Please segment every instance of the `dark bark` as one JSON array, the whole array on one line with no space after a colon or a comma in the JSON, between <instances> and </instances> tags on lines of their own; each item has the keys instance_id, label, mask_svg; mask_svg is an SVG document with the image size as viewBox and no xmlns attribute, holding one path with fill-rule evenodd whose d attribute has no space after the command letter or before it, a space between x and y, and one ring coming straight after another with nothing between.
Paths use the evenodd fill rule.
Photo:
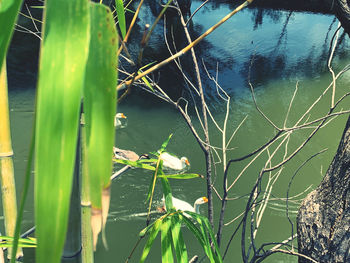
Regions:
<instances>
[{"instance_id":1,"label":"dark bark","mask_svg":"<svg viewBox=\"0 0 350 263\"><path fill-rule=\"evenodd\" d=\"M350 262L350 165L350 117L349 117L339 146L335 156L323 180L317 189L312 192L305 198L300 207L297 219L298 239L299 252L312 258L319 262ZM300 257L298 262L311 262L304 258Z\"/></svg>"},{"instance_id":2,"label":"dark bark","mask_svg":"<svg viewBox=\"0 0 350 263\"><path fill-rule=\"evenodd\" d=\"M350 34L350 0L336 0L335 8L335 12L337 17L341 23L346 33L347 32L349 36Z\"/></svg>"}]
</instances>

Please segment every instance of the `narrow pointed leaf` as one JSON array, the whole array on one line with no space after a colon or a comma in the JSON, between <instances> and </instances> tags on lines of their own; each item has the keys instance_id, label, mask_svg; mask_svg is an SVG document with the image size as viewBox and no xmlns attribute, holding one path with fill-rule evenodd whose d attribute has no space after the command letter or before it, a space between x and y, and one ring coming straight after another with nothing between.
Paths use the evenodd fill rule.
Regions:
<instances>
[{"instance_id":1,"label":"narrow pointed leaf","mask_svg":"<svg viewBox=\"0 0 350 263\"><path fill-rule=\"evenodd\" d=\"M199 178L203 178L203 176L199 174L191 173L186 173L184 174L176 174L168 175L170 174L165 175L161 175L157 176L160 178L175 179L188 179Z\"/></svg>"},{"instance_id":2,"label":"narrow pointed leaf","mask_svg":"<svg viewBox=\"0 0 350 263\"><path fill-rule=\"evenodd\" d=\"M155 239L160 229L162 222L161 220L157 220L153 226L148 239L146 243L141 256L140 263L143 263L146 259L152 246Z\"/></svg>"},{"instance_id":3,"label":"narrow pointed leaf","mask_svg":"<svg viewBox=\"0 0 350 263\"><path fill-rule=\"evenodd\" d=\"M172 198L171 188L168 180L166 179L168 178L163 178L161 179L163 190L165 201L165 203L167 211L171 211L169 210L173 209ZM162 175L164 175L163 173Z\"/></svg>"},{"instance_id":4,"label":"narrow pointed leaf","mask_svg":"<svg viewBox=\"0 0 350 263\"><path fill-rule=\"evenodd\" d=\"M120 30L122 34L123 39L124 39L126 34L126 30L125 13L123 4L123 0L115 0L116 5L116 9L118 20Z\"/></svg>"},{"instance_id":5,"label":"narrow pointed leaf","mask_svg":"<svg viewBox=\"0 0 350 263\"><path fill-rule=\"evenodd\" d=\"M154 92L154 90L150 83L149 82L146 77L142 77L141 79L149 89L153 92ZM143 72L140 70L139 69L138 74L140 74Z\"/></svg>"},{"instance_id":6,"label":"narrow pointed leaf","mask_svg":"<svg viewBox=\"0 0 350 263\"><path fill-rule=\"evenodd\" d=\"M77 143L80 106L89 41L89 10L87 0L47 0L43 20L43 40L41 48L37 103L36 134L35 148L36 152L35 165L36 170L35 187L35 207L36 235L38 242L36 253L36 262L40 263L44 262L59 263L61 259L67 225L70 198Z\"/></svg>"},{"instance_id":7,"label":"narrow pointed leaf","mask_svg":"<svg viewBox=\"0 0 350 263\"><path fill-rule=\"evenodd\" d=\"M160 219L162 218L158 219L149 225L147 227L140 231L139 236L142 237L143 237L150 232L150 231L153 227L156 222L160 220L162 220Z\"/></svg>"},{"instance_id":8,"label":"narrow pointed leaf","mask_svg":"<svg viewBox=\"0 0 350 263\"><path fill-rule=\"evenodd\" d=\"M157 62L155 61L152 62L147 64L141 67L140 70L143 70L155 64Z\"/></svg>"},{"instance_id":9,"label":"narrow pointed leaf","mask_svg":"<svg viewBox=\"0 0 350 263\"><path fill-rule=\"evenodd\" d=\"M215 249L215 253L213 253L213 254L215 258L215 262L223 262L219 247L217 243L216 238L213 232L210 224L208 219L206 217L202 217L208 233L209 233L211 239Z\"/></svg>"},{"instance_id":10,"label":"narrow pointed leaf","mask_svg":"<svg viewBox=\"0 0 350 263\"><path fill-rule=\"evenodd\" d=\"M161 228L161 249L162 259L162 263L169 263L173 262L172 244L171 225L171 221L169 218L165 218L162 223Z\"/></svg>"},{"instance_id":11,"label":"narrow pointed leaf","mask_svg":"<svg viewBox=\"0 0 350 263\"><path fill-rule=\"evenodd\" d=\"M161 146L160 150L159 151L160 153L164 151L165 151L166 148L170 140L173 135L174 134L170 134L166 141L165 140Z\"/></svg>"},{"instance_id":12,"label":"narrow pointed leaf","mask_svg":"<svg viewBox=\"0 0 350 263\"><path fill-rule=\"evenodd\" d=\"M181 229L181 221L179 217L181 217L181 215L175 214L171 219L172 223L171 225L171 229L173 245L175 250L177 262L180 263L188 263L188 259L187 250L182 234Z\"/></svg>"},{"instance_id":13,"label":"narrow pointed leaf","mask_svg":"<svg viewBox=\"0 0 350 263\"><path fill-rule=\"evenodd\" d=\"M155 167L145 164L139 161L133 161L117 159L113 159L115 162L123 164L132 166L132 167L145 169L154 171L155 169Z\"/></svg>"},{"instance_id":14,"label":"narrow pointed leaf","mask_svg":"<svg viewBox=\"0 0 350 263\"><path fill-rule=\"evenodd\" d=\"M187 213L194 219L198 222L199 228L204 238L205 244L205 250L207 255L211 262L222 262L222 261L219 250L214 235L210 226L207 218L196 213L190 212L185 212ZM211 244L208 235L212 238L214 237L212 241L217 252L218 252L218 256L212 249Z\"/></svg>"},{"instance_id":15,"label":"narrow pointed leaf","mask_svg":"<svg viewBox=\"0 0 350 263\"><path fill-rule=\"evenodd\" d=\"M155 163L159 160L157 159L141 159L137 161L140 163Z\"/></svg>"},{"instance_id":16,"label":"narrow pointed leaf","mask_svg":"<svg viewBox=\"0 0 350 263\"><path fill-rule=\"evenodd\" d=\"M192 221L185 216L183 216L181 217L182 221L186 226L194 235L199 242L202 247L204 248L205 244L204 238L201 232Z\"/></svg>"},{"instance_id":17,"label":"narrow pointed leaf","mask_svg":"<svg viewBox=\"0 0 350 263\"><path fill-rule=\"evenodd\" d=\"M0 23L1 27L0 34L0 70L2 67L2 65L5 58L11 37L13 33L14 24L17 18L18 13L21 5L22 4L22 0L1 0L0 3Z\"/></svg>"},{"instance_id":18,"label":"narrow pointed leaf","mask_svg":"<svg viewBox=\"0 0 350 263\"><path fill-rule=\"evenodd\" d=\"M185 216L183 216L182 219L182 221L187 227L194 235L197 239L202 247L204 251L210 260L213 260L210 262L214 262L214 261L208 238L207 237L205 231L203 233L203 229L201 226L199 230L196 225L189 219ZM187 211L185 212L191 215L196 213L191 213Z\"/></svg>"},{"instance_id":19,"label":"narrow pointed leaf","mask_svg":"<svg viewBox=\"0 0 350 263\"><path fill-rule=\"evenodd\" d=\"M36 247L37 243L35 238L27 237L29 238L19 238L18 241L18 246L21 247ZM0 236L0 238L2 241L0 243L0 247L11 247L13 246L14 238L12 237L4 236Z\"/></svg>"}]
</instances>

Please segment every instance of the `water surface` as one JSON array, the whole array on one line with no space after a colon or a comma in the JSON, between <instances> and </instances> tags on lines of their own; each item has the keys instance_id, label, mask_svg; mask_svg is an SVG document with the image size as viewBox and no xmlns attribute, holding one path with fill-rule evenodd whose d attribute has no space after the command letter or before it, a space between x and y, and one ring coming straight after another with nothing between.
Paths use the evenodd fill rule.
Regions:
<instances>
[{"instance_id":1,"label":"water surface","mask_svg":"<svg viewBox=\"0 0 350 263\"><path fill-rule=\"evenodd\" d=\"M215 84L206 77L202 64L206 65L210 74L215 75L218 67L218 82L231 98L230 112L227 130L228 138L244 118L247 118L229 146L235 149L228 152L228 158L241 157L266 142L274 133L272 126L258 114L253 103L248 83L248 73L253 58L251 81L255 89L258 104L268 117L279 126L283 126L285 115L297 84L298 91L286 125L292 125L330 83L331 76L327 68L329 44L338 24L331 15L251 8L237 14L197 46L196 51L200 62L204 86L210 108L219 124L223 124L226 106L217 94ZM145 93L133 91L117 108L128 116L128 127L117 131L116 144L120 148L132 150L140 154L157 150L170 133L174 134L168 147L169 151L189 158L192 172L205 174L204 155L179 113L172 107ZM285 201L277 200L286 197L288 185L297 168L310 156L323 149L328 148L327 152L310 161L295 177L290 189L291 196L316 187L325 173L339 142L346 118L340 117L320 131L302 151L293 160L285 166L272 192L272 197L276 199L267 208L257 236L258 244L281 241L291 236L291 228L286 216ZM95 255L96 262L124 262L137 240L139 231L145 227L146 197L151 173L135 169L121 176L113 183L110 213L107 225L108 252L100 244ZM35 44L23 46L23 42L32 44L36 37L16 33L9 60L9 72L11 119L17 181L21 189L32 122L37 54ZM231 5L219 2L215 4L208 4L193 17L190 32L198 36L233 9ZM174 196L192 203L199 197L207 194L205 180L171 181ZM182 95L189 98L181 75L172 64L161 71L159 83L175 97ZM266 153L246 171L229 193L230 199L248 194L266 158ZM150 47L146 49L145 62L163 59L169 55L164 45L162 20L150 42ZM338 70L349 61L349 42L341 30L340 43L335 53L334 68ZM226 224L241 213L248 199L241 198L229 202L225 219ZM233 241L227 256L227 262L241 262L240 233ZM299 145L311 131L294 132L289 143L289 153ZM140 15L136 29L142 28L145 23L152 23L154 17L146 4ZM203 253L190 233L184 232L190 256ZM33 225L33 199L31 195L26 205L24 229ZM331 99L327 95L312 112L310 118L324 115ZM346 73L339 82L337 88L337 97L349 90L350 73ZM228 179L230 185L248 161L232 165ZM221 147L221 135L210 121L211 144ZM215 186L222 195L222 166L218 163L214 181ZM269 258L267 262L298 262L296 257L277 255ZM158 239L147 262L160 262L160 248ZM223 246L224 248L238 223L233 223L224 228ZM193 71L189 55L183 61L186 74L193 79ZM161 186L157 185L153 210L160 204ZM145 242L141 242L130 262L137 262ZM220 200L214 197L215 219L219 218ZM290 216L294 221L298 205L290 202ZM200 125L192 109L193 124L199 129ZM176 45L183 45L185 40L179 34ZM192 12L203 2L193 1ZM132 55L137 54L137 45L130 47ZM349 99L340 106L349 110ZM204 205L200 211L205 215L208 211ZM27 61L28 65L23 65L22 61ZM305 197L304 193L297 199Z\"/></svg>"}]
</instances>

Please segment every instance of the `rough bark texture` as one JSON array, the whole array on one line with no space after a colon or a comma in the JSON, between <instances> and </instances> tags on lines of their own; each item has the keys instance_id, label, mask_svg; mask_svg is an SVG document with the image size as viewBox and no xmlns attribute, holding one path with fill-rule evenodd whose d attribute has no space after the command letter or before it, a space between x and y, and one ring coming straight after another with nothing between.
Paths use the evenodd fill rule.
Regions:
<instances>
[{"instance_id":1,"label":"rough bark texture","mask_svg":"<svg viewBox=\"0 0 350 263\"><path fill-rule=\"evenodd\" d=\"M350 35L350 0L337 0L336 3L335 9L336 15L340 22L341 22L342 26L346 32Z\"/></svg>"},{"instance_id":2,"label":"rough bark texture","mask_svg":"<svg viewBox=\"0 0 350 263\"><path fill-rule=\"evenodd\" d=\"M323 180L317 189L312 192L305 198L300 207L297 219L298 237L299 252L312 258L319 262L350 262L350 167L350 119L349 117L341 141L336 154ZM298 262L311 262L304 258L300 257Z\"/></svg>"}]
</instances>

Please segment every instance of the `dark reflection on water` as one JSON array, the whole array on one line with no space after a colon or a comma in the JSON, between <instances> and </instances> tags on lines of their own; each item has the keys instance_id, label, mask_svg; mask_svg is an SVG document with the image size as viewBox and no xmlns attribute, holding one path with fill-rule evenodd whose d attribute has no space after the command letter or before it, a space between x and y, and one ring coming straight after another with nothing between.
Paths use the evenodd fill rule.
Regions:
<instances>
[{"instance_id":1,"label":"dark reflection on water","mask_svg":"<svg viewBox=\"0 0 350 263\"><path fill-rule=\"evenodd\" d=\"M330 40L337 25L337 20L331 16L318 16L311 13L299 13L292 10L264 9L260 4L237 14L207 38L202 41L195 49L199 62L205 64L211 74L215 74L217 64L221 83L226 90L239 90L247 87L247 80L249 68L253 58L254 62L251 70L251 80L258 86L262 86L273 79L284 78L293 78L316 77L327 69L326 62L328 54ZM11 88L19 88L34 87L36 83L39 43L39 39L33 35L16 32L9 51L8 59L9 83ZM172 14L168 14L165 19L161 19L145 50L142 63L144 65L155 61L160 62L171 55L164 40L164 34L167 38L170 50L173 54L187 45L187 40L182 29L179 19ZM210 1L192 18L188 28L193 40L199 36L239 4L226 1ZM181 74L174 63L170 63L159 71L152 74L153 78L174 98L186 95L186 84ZM145 23L152 24L156 17L158 1L146 0L131 36L128 47L132 58L136 60ZM189 52L179 59L184 73L195 83L195 74L191 56ZM202 79L208 96L215 97L215 87L208 79L201 64ZM336 53L338 57L348 56L348 43L343 32ZM31 30L35 31L31 21L21 16L19 23ZM192 1L192 13L203 1ZM131 71L135 68L122 60L122 64L127 70ZM34 16L40 19L40 10L32 10ZM153 96L149 96L150 101L158 101ZM128 14L128 21L132 19L132 14ZM138 5L134 2L133 9Z\"/></svg>"},{"instance_id":2,"label":"dark reflection on water","mask_svg":"<svg viewBox=\"0 0 350 263\"><path fill-rule=\"evenodd\" d=\"M249 68L253 58L254 62L251 70L251 81L259 87L274 79L287 78L298 80L305 78L316 78L327 69L327 59L330 40L337 26L337 20L331 15L318 16L311 13L299 13L292 10L266 9L259 7L247 9L237 14L194 48L201 65L203 61L211 74L215 74L217 65L219 65L219 80L221 85L232 94L247 87L247 80ZM146 49L143 64L155 61L160 61L170 56L164 40L164 29L172 54L188 44L178 19L169 15L161 20L150 40L149 45ZM213 1L204 6L201 11L197 13L189 24L189 31L193 39L199 36L239 4L220 1ZM172 97L186 96L185 83L175 63L171 63L153 75L162 88L169 92ZM131 53L134 58L137 57L140 34L145 23L152 23L155 18L152 8L141 11L140 18L137 23L131 43ZM194 69L191 57L189 52L180 59L183 70L193 83L196 83ZM202 78L208 97L215 97L215 86L208 79L200 64ZM336 54L336 58L348 56L348 43L343 33ZM192 1L192 13L203 1ZM155 1L145 1L147 7L155 6Z\"/></svg>"}]
</instances>

